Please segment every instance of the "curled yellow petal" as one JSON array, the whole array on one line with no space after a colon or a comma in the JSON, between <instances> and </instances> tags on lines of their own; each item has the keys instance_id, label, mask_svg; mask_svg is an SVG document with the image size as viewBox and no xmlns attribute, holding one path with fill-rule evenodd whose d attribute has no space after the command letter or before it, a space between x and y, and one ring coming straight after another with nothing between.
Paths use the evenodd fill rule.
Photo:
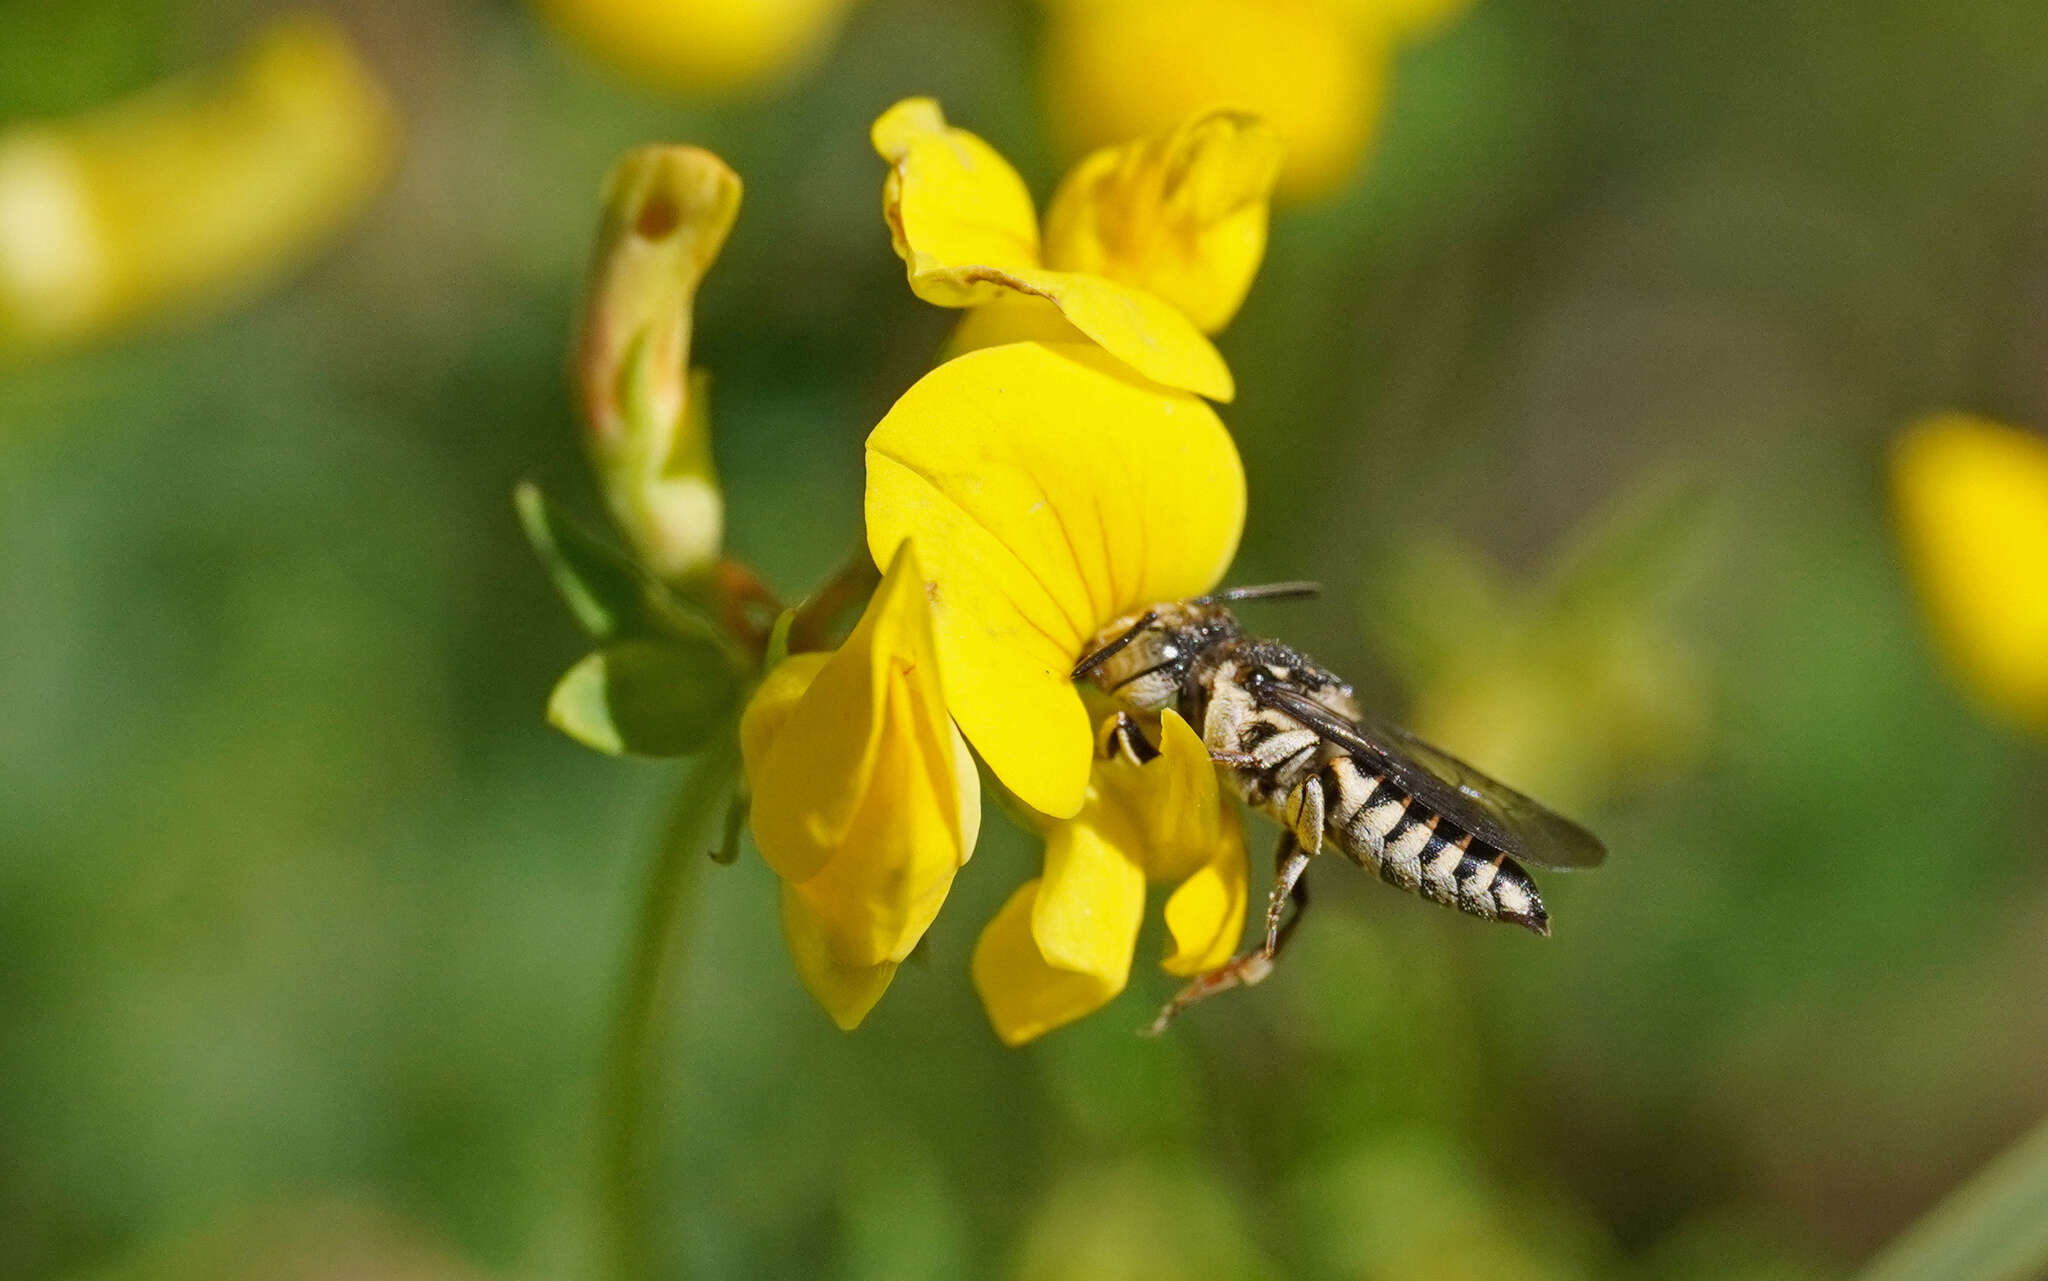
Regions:
<instances>
[{"instance_id":1,"label":"curled yellow petal","mask_svg":"<svg viewBox=\"0 0 2048 1281\"><path fill-rule=\"evenodd\" d=\"M1162 298L1108 278L1045 269L1040 260L1037 221L1029 193L1013 168L979 136L948 125L935 102L917 97L897 104L877 120L871 133L878 153L892 165L884 186L884 211L895 249L905 262L910 286L919 297L942 307L975 307L1018 296L1049 302L1079 331L1152 381L1228 401L1235 391L1226 363L1188 317Z\"/></svg>"},{"instance_id":2,"label":"curled yellow petal","mask_svg":"<svg viewBox=\"0 0 2048 1281\"><path fill-rule=\"evenodd\" d=\"M1352 176L1377 128L1393 53L1393 32L1364 24L1336 0L1048 0L1043 70L1053 123L1077 152L1161 132L1206 111L1237 110L1257 114L1287 143L1279 190L1283 197L1300 201L1329 193Z\"/></svg>"},{"instance_id":3,"label":"curled yellow petal","mask_svg":"<svg viewBox=\"0 0 2048 1281\"><path fill-rule=\"evenodd\" d=\"M1172 974L1190 976L1217 968L1231 958L1243 933L1247 896L1248 867L1241 820L1226 804L1217 809L1218 838L1209 861L1185 880L1168 899L1163 913L1171 945L1162 966Z\"/></svg>"},{"instance_id":4,"label":"curled yellow petal","mask_svg":"<svg viewBox=\"0 0 2048 1281\"><path fill-rule=\"evenodd\" d=\"M1082 273L1036 270L1005 273L987 278L1022 295L1047 301L1077 330L1138 373L1165 387L1186 390L1224 403L1234 398L1234 380L1221 355L1185 313L1158 295L1104 277Z\"/></svg>"},{"instance_id":5,"label":"curled yellow petal","mask_svg":"<svg viewBox=\"0 0 2048 1281\"><path fill-rule=\"evenodd\" d=\"M868 438L866 510L870 550L880 565L907 539L915 539L923 567L948 707L990 768L1024 802L1053 817L1072 816L1081 806L1093 752L1088 717L1068 675L1092 633L1134 607L1201 594L1217 582L1234 553L1243 524L1245 495L1242 467L1226 429L1205 402L1129 378L1099 351L1085 345L1020 343L971 353L937 367L906 392Z\"/></svg>"},{"instance_id":6,"label":"curled yellow petal","mask_svg":"<svg viewBox=\"0 0 2048 1281\"><path fill-rule=\"evenodd\" d=\"M911 288L919 297L940 306L963 307L996 300L1007 286L997 279L1005 273L1033 271L1040 267L1037 216L1025 182L998 152L975 134L948 125L934 100L914 97L897 103L876 120L870 133L877 152L891 165L884 188L884 213L896 251L906 264Z\"/></svg>"},{"instance_id":7,"label":"curled yellow petal","mask_svg":"<svg viewBox=\"0 0 2048 1281\"><path fill-rule=\"evenodd\" d=\"M1145 876L1141 860L1143 835L1114 807L1091 805L1073 820L1054 825L1048 834L1043 875L1032 911L1031 931L1048 966L1096 975L1113 994L1126 982L1145 903Z\"/></svg>"},{"instance_id":8,"label":"curled yellow petal","mask_svg":"<svg viewBox=\"0 0 2048 1281\"><path fill-rule=\"evenodd\" d=\"M970 965L974 984L998 1037L1014 1047L1102 1008L1120 992L1128 974L1121 976L1057 968L1047 963L1033 935L1032 924L1040 882L1033 880L1016 891L981 934Z\"/></svg>"},{"instance_id":9,"label":"curled yellow petal","mask_svg":"<svg viewBox=\"0 0 2048 1281\"><path fill-rule=\"evenodd\" d=\"M1270 196L1280 169L1282 149L1278 136L1248 115L1217 111L1168 132L1094 152L1071 169L1049 207L1045 230L1046 262L1061 270L1103 276L1146 291L1171 302L1205 332L1217 332L1235 315L1252 283L1266 246Z\"/></svg>"},{"instance_id":10,"label":"curled yellow petal","mask_svg":"<svg viewBox=\"0 0 2048 1281\"><path fill-rule=\"evenodd\" d=\"M1180 882L1211 861L1223 839L1225 809L1214 765L1201 738L1176 711L1169 710L1162 714L1156 745L1160 754L1141 765L1118 755L1098 762L1091 783L1094 798L1123 812L1140 836L1135 855L1151 880Z\"/></svg>"},{"instance_id":11,"label":"curled yellow petal","mask_svg":"<svg viewBox=\"0 0 2048 1281\"><path fill-rule=\"evenodd\" d=\"M1047 300L1020 293L1012 293L992 302L968 308L948 339L941 358L950 359L970 351L1024 341L1076 343L1090 341L1062 315L1056 306Z\"/></svg>"},{"instance_id":12,"label":"curled yellow petal","mask_svg":"<svg viewBox=\"0 0 2048 1281\"><path fill-rule=\"evenodd\" d=\"M213 303L268 278L330 236L365 203L388 169L395 142L395 118L381 89L341 28L323 19L296 16L269 27L229 73L175 82L81 119L0 129L0 352L79 340L153 314Z\"/></svg>"},{"instance_id":13,"label":"curled yellow petal","mask_svg":"<svg viewBox=\"0 0 2048 1281\"><path fill-rule=\"evenodd\" d=\"M799 655L778 666L750 703L741 724L742 747L752 791L751 825L761 854L816 919L838 965L856 967L903 959L928 928L976 839L979 815L978 778L965 746L947 717L921 575L907 542L898 552L862 619L844 646L830 656Z\"/></svg>"},{"instance_id":14,"label":"curled yellow petal","mask_svg":"<svg viewBox=\"0 0 2048 1281\"><path fill-rule=\"evenodd\" d=\"M842 1030L854 1030L877 1004L894 977L898 964L892 960L870 965L844 965L834 957L828 927L785 882L780 896L780 916L786 944L801 982Z\"/></svg>"},{"instance_id":15,"label":"curled yellow petal","mask_svg":"<svg viewBox=\"0 0 2048 1281\"><path fill-rule=\"evenodd\" d=\"M853 0L539 0L539 6L558 27L592 54L631 77L656 87L680 92L733 93L774 84L801 69L821 51L835 33Z\"/></svg>"},{"instance_id":16,"label":"curled yellow petal","mask_svg":"<svg viewBox=\"0 0 2048 1281\"><path fill-rule=\"evenodd\" d=\"M740 179L715 155L698 147L649 145L632 149L614 166L606 185L603 216L582 312L574 364L588 448L613 513L648 566L666 579L684 576L714 560L720 548L724 510L712 463L705 378L689 369L695 294L735 222L741 195Z\"/></svg>"},{"instance_id":17,"label":"curled yellow petal","mask_svg":"<svg viewBox=\"0 0 2048 1281\"><path fill-rule=\"evenodd\" d=\"M2048 728L2048 438L1963 414L1942 414L1918 422L1900 439L1892 455L1892 478L1904 555L1925 599L1936 636L1963 680L1983 702L2006 716L2037 728Z\"/></svg>"}]
</instances>

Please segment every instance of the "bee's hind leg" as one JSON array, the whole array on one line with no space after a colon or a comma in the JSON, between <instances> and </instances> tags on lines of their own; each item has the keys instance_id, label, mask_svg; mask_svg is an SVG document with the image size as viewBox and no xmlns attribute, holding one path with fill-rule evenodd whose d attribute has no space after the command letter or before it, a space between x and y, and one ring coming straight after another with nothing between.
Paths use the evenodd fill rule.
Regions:
<instances>
[{"instance_id":1,"label":"bee's hind leg","mask_svg":"<svg viewBox=\"0 0 2048 1281\"><path fill-rule=\"evenodd\" d=\"M1309 901L1303 873L1313 855L1301 847L1291 831L1283 832L1275 858L1277 874L1269 897L1264 944L1237 956L1218 968L1198 976L1181 989L1143 1032L1147 1035L1159 1035L1186 1007L1235 987L1256 985L1269 975L1278 955L1298 926ZM1292 902L1295 910L1281 919L1288 902Z\"/></svg>"}]
</instances>

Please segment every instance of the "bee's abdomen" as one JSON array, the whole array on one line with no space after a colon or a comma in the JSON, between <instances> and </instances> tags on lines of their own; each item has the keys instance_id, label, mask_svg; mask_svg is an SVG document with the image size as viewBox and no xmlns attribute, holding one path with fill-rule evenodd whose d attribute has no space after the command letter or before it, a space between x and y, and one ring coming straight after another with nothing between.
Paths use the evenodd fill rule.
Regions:
<instances>
[{"instance_id":1,"label":"bee's abdomen","mask_svg":"<svg viewBox=\"0 0 2048 1281\"><path fill-rule=\"evenodd\" d=\"M1325 835L1331 844L1389 884L1475 916L1518 924L1541 934L1548 934L1548 919L1535 884L1523 868L1504 852L1477 840L1419 804L1383 776L1367 771L1349 756L1331 759L1320 775L1326 796Z\"/></svg>"}]
</instances>

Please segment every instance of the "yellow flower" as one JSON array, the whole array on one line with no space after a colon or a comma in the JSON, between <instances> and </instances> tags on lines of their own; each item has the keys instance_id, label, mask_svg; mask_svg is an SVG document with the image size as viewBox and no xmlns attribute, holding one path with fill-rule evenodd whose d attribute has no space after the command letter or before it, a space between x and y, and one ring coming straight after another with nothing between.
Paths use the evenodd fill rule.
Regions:
<instances>
[{"instance_id":1,"label":"yellow flower","mask_svg":"<svg viewBox=\"0 0 2048 1281\"><path fill-rule=\"evenodd\" d=\"M891 167L884 189L885 216L914 293L937 305L973 309L953 341L956 352L1021 339L1090 339L1154 382L1226 401L1234 390L1228 367L1203 333L1220 330L1238 309L1263 254L1267 230L1267 199L1280 163L1277 140L1249 117L1211 113L1153 138L1095 153L1075 168L1054 197L1042 244L1034 205L1020 177L994 149L972 133L949 126L931 99L908 99L883 114L873 127L874 146Z\"/></svg>"},{"instance_id":2,"label":"yellow flower","mask_svg":"<svg viewBox=\"0 0 2048 1281\"><path fill-rule=\"evenodd\" d=\"M854 0L539 0L540 9L564 32L593 55L642 82L671 91L725 94L765 87L791 76L819 54L835 33Z\"/></svg>"},{"instance_id":3,"label":"yellow flower","mask_svg":"<svg viewBox=\"0 0 2048 1281\"><path fill-rule=\"evenodd\" d=\"M924 581L908 541L892 554L888 570L859 623L840 650L791 656L770 674L745 711L741 727L742 748L752 795L751 828L764 859L782 880L782 920L793 959L806 986L843 1029L860 1024L935 917L979 830L979 785L973 760L946 712Z\"/></svg>"},{"instance_id":4,"label":"yellow flower","mask_svg":"<svg viewBox=\"0 0 2048 1281\"><path fill-rule=\"evenodd\" d=\"M713 469L704 380L689 370L695 293L733 225L741 198L741 182L717 156L696 147L649 145L627 152L608 177L602 220L581 319L574 364L588 448L613 513L647 566L666 579L681 578L709 564L720 551L724 507Z\"/></svg>"},{"instance_id":5,"label":"yellow flower","mask_svg":"<svg viewBox=\"0 0 2048 1281\"><path fill-rule=\"evenodd\" d=\"M1089 717L1069 674L1092 635L1117 618L1152 603L1199 595L1215 585L1235 553L1246 509L1242 463L1223 425L1205 401L1136 378L1097 348L1084 344L1020 343L971 352L932 369L898 401L868 438L865 510L870 550L878 564L889 563L904 542L914 540L922 561L947 707L992 771L1023 802L1054 818L1072 817L1082 808L1093 750Z\"/></svg>"},{"instance_id":6,"label":"yellow flower","mask_svg":"<svg viewBox=\"0 0 2048 1281\"><path fill-rule=\"evenodd\" d=\"M0 132L0 353L84 339L153 314L213 303L267 279L326 239L359 210L385 174L394 148L395 124L385 96L338 26L302 16L273 24L226 75L169 84L88 117L46 124L22 124Z\"/></svg>"},{"instance_id":7,"label":"yellow flower","mask_svg":"<svg viewBox=\"0 0 2048 1281\"><path fill-rule=\"evenodd\" d=\"M1925 600L1937 639L1968 688L1987 706L2035 729L2048 729L2048 439L1980 418L1949 412L1913 424L1895 446L1892 458L1892 482L1904 555Z\"/></svg>"},{"instance_id":8,"label":"yellow flower","mask_svg":"<svg viewBox=\"0 0 2048 1281\"><path fill-rule=\"evenodd\" d=\"M1240 820L1221 793L1210 757L1199 736L1175 712L1165 712L1158 732L1160 755L1142 765L1121 757L1101 761L1093 771L1081 809L1073 818L1049 825L1043 875L1018 889L981 934L972 963L974 981L998 1035L1013 1047L1094 1011L1116 996L1127 982L1144 907L1147 880L1181 882L1164 907L1171 949L1163 964L1170 973L1191 977L1227 962L1242 932L1248 872Z\"/></svg>"},{"instance_id":9,"label":"yellow flower","mask_svg":"<svg viewBox=\"0 0 2048 1281\"><path fill-rule=\"evenodd\" d=\"M1205 110L1232 109L1256 112L1285 139L1288 151L1279 194L1295 201L1326 194L1350 178L1378 128L1394 53L1402 41L1423 35L1464 7L1470 0L1047 0L1044 70L1048 103L1055 125L1076 151L1151 132Z\"/></svg>"}]
</instances>

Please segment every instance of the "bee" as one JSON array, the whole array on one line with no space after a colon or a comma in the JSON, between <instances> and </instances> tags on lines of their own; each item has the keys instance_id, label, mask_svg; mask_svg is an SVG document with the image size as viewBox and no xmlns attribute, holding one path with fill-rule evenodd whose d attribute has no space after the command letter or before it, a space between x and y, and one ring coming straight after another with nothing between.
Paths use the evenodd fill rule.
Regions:
<instances>
[{"instance_id":1,"label":"bee","mask_svg":"<svg viewBox=\"0 0 2048 1281\"><path fill-rule=\"evenodd\" d=\"M1589 831L1404 730L1364 715L1349 684L1289 645L1247 634L1226 605L1240 601L1313 595L1314 583L1283 583L1234 589L1186 601L1161 603L1104 627L1071 675L1103 691L1121 709L1103 740L1103 752L1143 763L1158 755L1139 718L1173 708L1198 732L1228 786L1250 807L1278 821L1281 831L1262 944L1188 983L1147 1030L1156 1034L1187 1006L1225 990L1262 981L1301 920L1309 899L1303 875L1314 857L1330 846L1389 884L1476 917L1515 924L1547 937L1550 918L1525 864L1583 869L1603 862L1605 848Z\"/></svg>"}]
</instances>

